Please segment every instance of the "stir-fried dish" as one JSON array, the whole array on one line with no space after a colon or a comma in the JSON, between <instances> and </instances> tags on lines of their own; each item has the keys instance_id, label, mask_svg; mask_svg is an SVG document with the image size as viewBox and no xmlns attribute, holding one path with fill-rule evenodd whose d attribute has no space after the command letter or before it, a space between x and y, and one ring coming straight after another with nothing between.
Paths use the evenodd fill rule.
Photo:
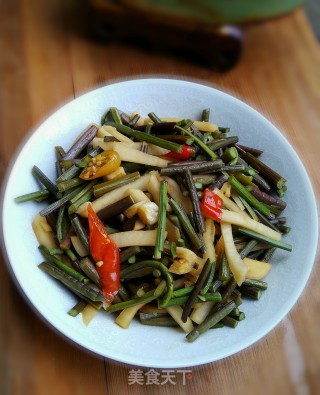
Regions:
<instances>
[{"instance_id":1,"label":"stir-fried dish","mask_svg":"<svg viewBox=\"0 0 320 395\"><path fill-rule=\"evenodd\" d=\"M102 117L101 124L90 124L66 152L65 147L55 146L57 179L49 179L38 166L33 166L32 173L41 186L40 190L16 198L17 203L32 201L47 202L31 223L43 258L39 268L63 284L77 296L78 302L67 313L74 317L81 313L87 325L100 310L102 314L115 314L115 323L126 329L135 318L145 325L182 328L191 343L210 328L235 327L245 318L245 312L240 310L244 298L258 301L268 287L264 279L272 268L271 258L277 249L291 250L292 246L281 239L290 231L283 212L287 206L283 198L287 188L286 179L263 162L263 151L240 144L238 136L229 129L210 122L210 109L204 109L197 120L159 117L153 113L144 118L138 113L128 114L112 106Z\"/></svg>"}]
</instances>

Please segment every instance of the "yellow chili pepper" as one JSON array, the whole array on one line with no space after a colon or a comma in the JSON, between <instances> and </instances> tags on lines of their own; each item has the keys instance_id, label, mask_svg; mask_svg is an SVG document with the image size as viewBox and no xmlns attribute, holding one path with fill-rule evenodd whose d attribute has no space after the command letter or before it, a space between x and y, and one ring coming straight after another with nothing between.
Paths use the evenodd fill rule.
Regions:
<instances>
[{"instance_id":1,"label":"yellow chili pepper","mask_svg":"<svg viewBox=\"0 0 320 395\"><path fill-rule=\"evenodd\" d=\"M111 150L107 150L99 154L95 157L91 159L91 160L81 173L79 177L85 180L91 180L97 178L102 177L111 173L118 169L120 167L121 161L119 154L115 151Z\"/></svg>"}]
</instances>

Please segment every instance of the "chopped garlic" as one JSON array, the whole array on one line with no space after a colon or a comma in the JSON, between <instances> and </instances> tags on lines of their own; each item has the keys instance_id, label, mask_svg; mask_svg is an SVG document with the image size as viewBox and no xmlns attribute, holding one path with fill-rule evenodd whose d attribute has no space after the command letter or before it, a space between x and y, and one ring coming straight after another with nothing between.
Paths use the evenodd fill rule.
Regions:
<instances>
[{"instance_id":1,"label":"chopped garlic","mask_svg":"<svg viewBox=\"0 0 320 395\"><path fill-rule=\"evenodd\" d=\"M100 267L103 266L104 262L102 260L97 262L96 261L96 266Z\"/></svg>"}]
</instances>

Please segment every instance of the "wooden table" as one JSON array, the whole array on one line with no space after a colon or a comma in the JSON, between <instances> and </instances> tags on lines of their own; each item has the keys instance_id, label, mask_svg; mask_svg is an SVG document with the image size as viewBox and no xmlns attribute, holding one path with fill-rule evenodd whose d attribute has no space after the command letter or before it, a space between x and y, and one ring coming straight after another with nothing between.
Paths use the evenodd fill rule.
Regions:
<instances>
[{"instance_id":1,"label":"wooden table","mask_svg":"<svg viewBox=\"0 0 320 395\"><path fill-rule=\"evenodd\" d=\"M107 45L90 40L84 35L86 17L77 1L12 0L0 2L0 131L0 168L1 180L17 146L26 134L50 113L67 101L99 85L118 79L157 75L191 79L211 84L240 98L260 111L283 131L298 152L308 169L318 198L320 194L319 164L320 66L319 47L302 9L283 17L247 27L244 54L238 66L226 74L218 74L207 68L184 60L157 53L150 54L141 49L112 43ZM192 379L188 378L185 385L177 375L175 384L147 385L129 384L130 370L136 368L91 355L68 343L43 323L28 306L16 289L1 258L0 267L0 394L11 395L128 394L170 393L175 394L274 394L319 394L320 356L319 329L320 325L319 256L306 288L293 310L275 329L259 342L238 354L215 363L192 368ZM128 61L122 61L125 51ZM150 369L142 369L145 374Z\"/></svg>"}]
</instances>

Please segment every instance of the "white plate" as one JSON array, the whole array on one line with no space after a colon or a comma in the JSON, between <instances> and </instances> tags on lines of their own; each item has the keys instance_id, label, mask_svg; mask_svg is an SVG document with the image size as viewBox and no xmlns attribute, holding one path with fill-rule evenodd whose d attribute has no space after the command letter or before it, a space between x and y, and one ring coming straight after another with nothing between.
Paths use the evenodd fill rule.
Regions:
<instances>
[{"instance_id":1,"label":"white plate","mask_svg":"<svg viewBox=\"0 0 320 395\"><path fill-rule=\"evenodd\" d=\"M3 244L10 270L26 299L43 318L68 339L90 351L114 360L141 366L163 368L187 367L211 362L231 355L249 346L267 334L289 311L297 300L307 282L315 258L318 230L315 199L308 176L296 153L285 138L271 123L249 106L231 96L207 86L185 81L162 79L143 79L117 83L94 90L68 103L43 122L25 143L12 165L3 196L2 218ZM31 202L18 205L14 203L14 197L37 189L37 185L31 174L31 167L36 164L53 180L55 176L54 163L55 159L54 146L59 145L68 148L79 132L90 122L99 122L101 115L109 106L115 106L129 113L138 110L144 115L153 110L158 116L175 116L198 119L203 108L211 107L211 120L220 125L231 127L232 134L239 135L241 143L265 150L264 160L287 178L289 189L286 198L288 205L286 211L292 231L284 240L293 244L293 253L278 251L273 259L273 267L266 280L270 286L259 301L245 301L241 308L247 315L235 330L227 328L208 331L192 344L188 343L180 330L142 326L139 322L133 322L128 330L120 329L114 322L114 317L100 312L87 328L82 324L81 317L72 318L66 313L77 300L54 280L37 268L42 259L37 249L37 242L31 229L31 222L40 205Z\"/></svg>"}]
</instances>

